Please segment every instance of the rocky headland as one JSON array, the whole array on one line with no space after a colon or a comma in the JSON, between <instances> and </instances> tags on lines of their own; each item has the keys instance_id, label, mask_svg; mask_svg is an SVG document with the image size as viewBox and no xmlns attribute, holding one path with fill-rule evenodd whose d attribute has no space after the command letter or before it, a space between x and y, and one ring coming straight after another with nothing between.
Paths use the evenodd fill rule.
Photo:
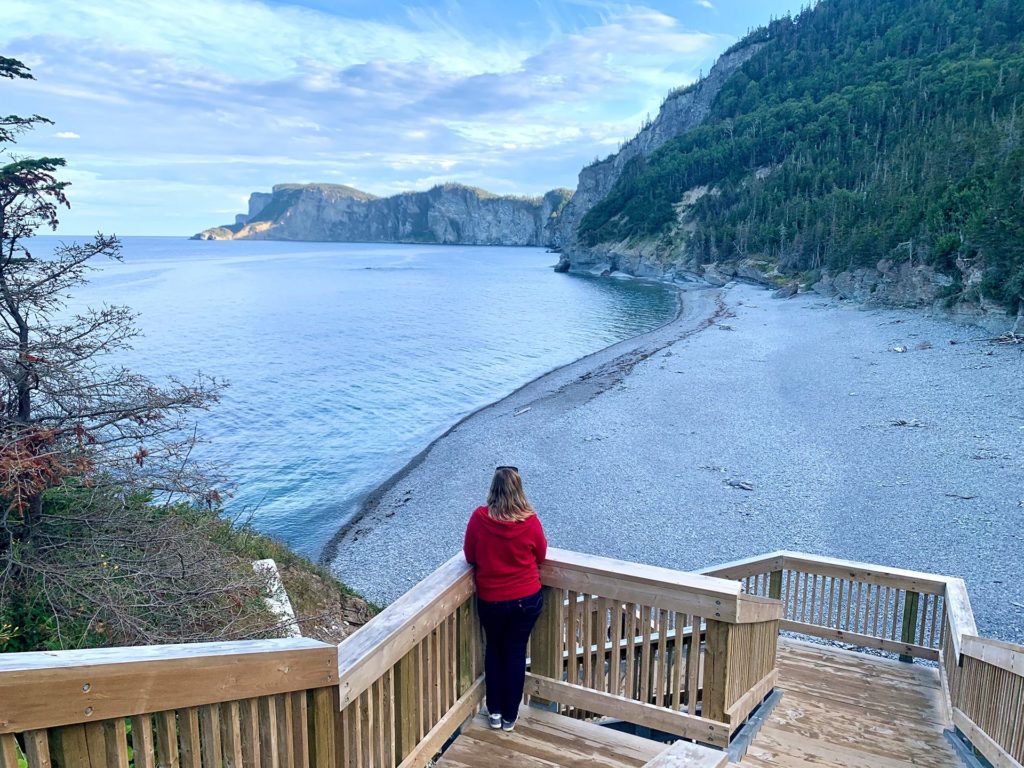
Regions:
<instances>
[{"instance_id":1,"label":"rocky headland","mask_svg":"<svg viewBox=\"0 0 1024 768\"><path fill-rule=\"evenodd\" d=\"M564 189L553 190L538 198L495 195L480 189L456 184L439 185L425 192L410 192L387 197L378 197L344 185L320 184L279 184L269 194L257 192L250 195L248 212L237 216L234 224L208 229L196 235L193 239L214 240L242 239L361 242L432 243L437 244L539 246L549 243L549 234L571 193Z\"/></svg>"}]
</instances>

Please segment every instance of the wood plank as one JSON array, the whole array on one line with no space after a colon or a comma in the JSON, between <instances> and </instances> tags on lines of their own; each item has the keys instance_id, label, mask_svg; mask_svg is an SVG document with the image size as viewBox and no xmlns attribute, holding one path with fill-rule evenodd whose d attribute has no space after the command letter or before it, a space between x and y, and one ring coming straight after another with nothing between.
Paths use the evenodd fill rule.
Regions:
<instances>
[{"instance_id":1,"label":"wood plank","mask_svg":"<svg viewBox=\"0 0 1024 768\"><path fill-rule=\"evenodd\" d=\"M975 748L992 764L993 768L1021 768L1021 763L1018 762L968 716L961 709L953 708L953 723L967 738Z\"/></svg>"},{"instance_id":2,"label":"wood plank","mask_svg":"<svg viewBox=\"0 0 1024 768\"><path fill-rule=\"evenodd\" d=\"M248 768L262 768L262 757L260 749L260 731L259 700L251 698L239 702L239 711L241 735L241 743L243 764Z\"/></svg>"},{"instance_id":3,"label":"wood plank","mask_svg":"<svg viewBox=\"0 0 1024 768\"><path fill-rule=\"evenodd\" d=\"M260 717L260 760L262 768L280 768L280 751L278 743L278 734L277 711L276 700L272 697L260 697L258 702Z\"/></svg>"},{"instance_id":4,"label":"wood plank","mask_svg":"<svg viewBox=\"0 0 1024 768\"><path fill-rule=\"evenodd\" d=\"M665 751L644 765L644 768L724 768L728 763L728 754L724 751L712 749L705 746L683 741L677 741Z\"/></svg>"},{"instance_id":5,"label":"wood plank","mask_svg":"<svg viewBox=\"0 0 1024 768\"><path fill-rule=\"evenodd\" d=\"M335 739L335 716L340 717L340 713L335 703L337 692L335 688L321 688L313 691L313 711L310 719L311 729L310 743L311 747L310 764L318 767L323 766L333 767L338 763Z\"/></svg>"},{"instance_id":6,"label":"wood plank","mask_svg":"<svg viewBox=\"0 0 1024 768\"><path fill-rule=\"evenodd\" d=\"M547 558L540 568L541 582L545 585L578 591L627 602L652 603L671 610L719 615L723 620L736 621L741 597L741 585L737 582L613 559L549 548Z\"/></svg>"},{"instance_id":7,"label":"wood plank","mask_svg":"<svg viewBox=\"0 0 1024 768\"><path fill-rule=\"evenodd\" d=\"M914 765L926 765L930 768L960 768L960 761L943 735L946 723L941 713L941 689L936 670L846 650L784 638L779 640L779 684L784 694L754 738L740 765L746 768L819 768L826 765L847 768L909 768Z\"/></svg>"},{"instance_id":8,"label":"wood plank","mask_svg":"<svg viewBox=\"0 0 1024 768\"><path fill-rule=\"evenodd\" d=\"M491 768L502 765L519 768L640 768L664 749L664 744L586 722L530 707L522 707L515 732L490 731L483 716L475 717L438 763L438 768Z\"/></svg>"},{"instance_id":9,"label":"wood plank","mask_svg":"<svg viewBox=\"0 0 1024 768\"><path fill-rule=\"evenodd\" d=\"M158 768L180 768L177 720L174 711L158 712L154 717L156 726L156 751Z\"/></svg>"},{"instance_id":10,"label":"wood plank","mask_svg":"<svg viewBox=\"0 0 1024 768\"><path fill-rule=\"evenodd\" d=\"M824 576L833 576L854 581L884 586L891 586L913 591L932 594L944 594L949 577L935 574L886 566L802 553L782 551L783 567Z\"/></svg>"},{"instance_id":11,"label":"wood plank","mask_svg":"<svg viewBox=\"0 0 1024 768\"><path fill-rule=\"evenodd\" d=\"M243 763L240 707L238 702L234 701L221 704L221 735L224 764L225 768L242 768Z\"/></svg>"},{"instance_id":12,"label":"wood plank","mask_svg":"<svg viewBox=\"0 0 1024 768\"><path fill-rule=\"evenodd\" d=\"M24 750L29 768L52 768L52 762L50 758L49 746L46 731L36 730L24 733ZM115 761L114 768L127 768L127 752L125 748L125 760L123 764ZM107 749L108 755L114 754L109 743ZM121 720L122 734L124 730L124 724ZM0 740L14 737L2 736Z\"/></svg>"},{"instance_id":13,"label":"wood plank","mask_svg":"<svg viewBox=\"0 0 1024 768\"><path fill-rule=\"evenodd\" d=\"M483 699L485 688L484 679L482 675L472 684L467 692L446 712L426 735L405 757L398 768L412 768L425 765L427 760L437 753L443 745L462 724L478 710Z\"/></svg>"},{"instance_id":14,"label":"wood plank","mask_svg":"<svg viewBox=\"0 0 1024 768\"><path fill-rule=\"evenodd\" d=\"M728 727L722 723L645 703L631 700L564 682L551 680L528 673L526 677L526 687L531 694L562 703L573 705L592 712L664 731L673 735L717 746L727 746L729 739Z\"/></svg>"},{"instance_id":15,"label":"wood plank","mask_svg":"<svg viewBox=\"0 0 1024 768\"><path fill-rule=\"evenodd\" d=\"M219 705L207 705L199 708L200 737L200 754L202 768L222 768L222 740L220 726L220 716Z\"/></svg>"},{"instance_id":16,"label":"wood plank","mask_svg":"<svg viewBox=\"0 0 1024 768\"><path fill-rule=\"evenodd\" d=\"M963 636L960 654L974 658L1018 676L1024 676L1024 646L975 636Z\"/></svg>"},{"instance_id":17,"label":"wood plank","mask_svg":"<svg viewBox=\"0 0 1024 768\"><path fill-rule=\"evenodd\" d=\"M199 718L199 712L197 708L190 708L177 711L177 716L179 732L179 757L182 768L201 768L201 740Z\"/></svg>"},{"instance_id":18,"label":"wood plank","mask_svg":"<svg viewBox=\"0 0 1024 768\"><path fill-rule=\"evenodd\" d=\"M459 607L474 594L472 569L460 553L449 560L341 643L338 647L338 679L340 683L340 706L346 707L390 668L394 666L424 639L448 616L456 612Z\"/></svg>"},{"instance_id":19,"label":"wood plank","mask_svg":"<svg viewBox=\"0 0 1024 768\"><path fill-rule=\"evenodd\" d=\"M753 686L725 711L727 720L732 726L733 731L740 726L749 714L778 684L778 669L773 669L760 681Z\"/></svg>"},{"instance_id":20,"label":"wood plank","mask_svg":"<svg viewBox=\"0 0 1024 768\"><path fill-rule=\"evenodd\" d=\"M800 634L844 642L854 645L908 655L932 661L938 661L939 654L938 650L917 645L898 642L852 632L793 621L783 620L780 624L780 629Z\"/></svg>"},{"instance_id":21,"label":"wood plank","mask_svg":"<svg viewBox=\"0 0 1024 768\"><path fill-rule=\"evenodd\" d=\"M19 751L15 737L11 734L2 734L0 737L0 768L19 768L20 764L18 755Z\"/></svg>"},{"instance_id":22,"label":"wood plank","mask_svg":"<svg viewBox=\"0 0 1024 768\"><path fill-rule=\"evenodd\" d=\"M183 708L279 692L285 692L332 685L337 681L337 647L302 637L282 640L243 641L236 643L211 643L35 653L0 654L0 701L17 701L17 708L0 708L0 734Z\"/></svg>"},{"instance_id":23,"label":"wood plank","mask_svg":"<svg viewBox=\"0 0 1024 768\"><path fill-rule=\"evenodd\" d=\"M156 768L154 736L152 718L148 715L139 715L131 718L131 739L133 751L133 758L136 768Z\"/></svg>"}]
</instances>

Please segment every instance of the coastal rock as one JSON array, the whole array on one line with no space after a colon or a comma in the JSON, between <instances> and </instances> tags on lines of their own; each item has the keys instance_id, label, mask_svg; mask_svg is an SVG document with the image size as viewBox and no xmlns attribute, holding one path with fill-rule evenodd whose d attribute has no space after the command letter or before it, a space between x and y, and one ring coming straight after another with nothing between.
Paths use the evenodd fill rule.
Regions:
<instances>
[{"instance_id":1,"label":"coastal rock","mask_svg":"<svg viewBox=\"0 0 1024 768\"><path fill-rule=\"evenodd\" d=\"M571 193L567 190L554 190L539 198L498 196L479 189L453 184L437 186L426 192L411 192L382 199L347 186L323 184L281 184L274 187L272 193L252 193L249 202L249 214L237 217L235 225L208 229L196 235L195 239L213 240L228 239L293 240L360 242L406 242L452 244L538 246L547 243L546 229L559 217Z\"/></svg>"},{"instance_id":2,"label":"coastal rock","mask_svg":"<svg viewBox=\"0 0 1024 768\"><path fill-rule=\"evenodd\" d=\"M581 246L576 237L576 231L584 216L607 195L629 164L645 158L669 140L700 125L708 116L712 103L725 82L732 74L762 48L763 44L755 43L720 57L707 76L690 86L672 91L663 103L656 118L644 126L636 136L621 147L618 152L581 170L576 190L549 231L551 245L562 249L566 260L582 271L587 271L592 252Z\"/></svg>"}]
</instances>

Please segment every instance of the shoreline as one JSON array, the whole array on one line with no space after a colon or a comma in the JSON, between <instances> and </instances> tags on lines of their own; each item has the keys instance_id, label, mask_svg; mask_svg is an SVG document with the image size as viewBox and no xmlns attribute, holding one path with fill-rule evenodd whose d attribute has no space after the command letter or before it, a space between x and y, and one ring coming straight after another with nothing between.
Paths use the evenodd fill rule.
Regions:
<instances>
[{"instance_id":1,"label":"shoreline","mask_svg":"<svg viewBox=\"0 0 1024 768\"><path fill-rule=\"evenodd\" d=\"M674 316L663 324L641 334L619 341L564 364L551 369L531 379L497 400L482 406L463 416L442 432L398 470L380 484L355 501L357 508L349 520L342 524L323 547L317 559L318 563L328 567L336 557L338 548L347 535L361 522L375 512L384 497L407 476L423 463L435 445L449 436L465 423L490 409L498 407L518 396L530 387L541 385L547 379L617 348L624 347L623 355L629 354L628 348L641 342L648 337L673 326L682 320L685 312L685 295L696 290L714 290L711 286L687 287L672 282L629 276L630 280L643 280L669 286L676 290L676 311Z\"/></svg>"},{"instance_id":2,"label":"shoreline","mask_svg":"<svg viewBox=\"0 0 1024 768\"><path fill-rule=\"evenodd\" d=\"M929 317L915 310L867 309L807 295L780 301L761 288L739 284L719 289L684 289L682 316L662 329L617 344L558 369L460 421L374 494L374 506L336 538L329 565L341 580L380 605L396 599L460 547L466 520L485 492L495 465L511 463L521 467L527 491L554 546L688 571L782 548L958 576L967 581L981 632L1012 642L1024 640L1024 585L1014 578L1024 533L1024 349L980 340L974 326Z\"/></svg>"}]
</instances>

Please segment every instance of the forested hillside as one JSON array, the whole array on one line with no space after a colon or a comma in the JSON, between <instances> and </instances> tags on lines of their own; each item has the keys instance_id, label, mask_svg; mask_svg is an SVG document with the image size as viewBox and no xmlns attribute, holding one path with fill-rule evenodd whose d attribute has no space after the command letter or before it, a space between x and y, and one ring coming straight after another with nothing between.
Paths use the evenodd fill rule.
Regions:
<instances>
[{"instance_id":1,"label":"forested hillside","mask_svg":"<svg viewBox=\"0 0 1024 768\"><path fill-rule=\"evenodd\" d=\"M776 21L737 44L768 43L724 83L704 124L672 140L647 158L636 157L607 197L584 218L577 233L583 245L654 243L664 258L694 264L764 258L789 276L824 269L836 272L877 264L881 259L930 265L954 278L947 290L949 300L987 298L1016 310L1024 300L1024 3L1019 0L825 0L795 17Z\"/></svg>"}]
</instances>

